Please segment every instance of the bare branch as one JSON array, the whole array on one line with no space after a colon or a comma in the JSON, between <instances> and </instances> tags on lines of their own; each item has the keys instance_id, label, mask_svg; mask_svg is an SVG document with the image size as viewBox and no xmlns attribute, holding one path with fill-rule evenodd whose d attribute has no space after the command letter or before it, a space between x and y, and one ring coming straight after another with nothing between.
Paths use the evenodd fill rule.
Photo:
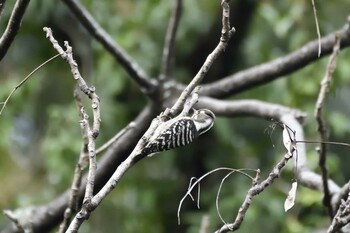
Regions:
<instances>
[{"instance_id":1,"label":"bare branch","mask_svg":"<svg viewBox=\"0 0 350 233\"><path fill-rule=\"evenodd\" d=\"M17 0L14 7L10 18L4 33L3 34L0 39L0 62L6 54L9 48L14 40L15 36L16 36L21 24L22 19L24 15L26 9L30 1L31 0Z\"/></svg>"},{"instance_id":2,"label":"bare branch","mask_svg":"<svg viewBox=\"0 0 350 233\"><path fill-rule=\"evenodd\" d=\"M294 117L303 122L307 114L297 109L290 108L282 105L269 103L257 100L238 100L232 101L224 100L220 100L208 97L200 97L199 102L195 107L202 108L206 108L211 109L214 113L218 115L231 117L246 116L250 116L268 119L268 120L275 119L280 119L282 115L289 114L293 115Z\"/></svg>"},{"instance_id":3,"label":"bare branch","mask_svg":"<svg viewBox=\"0 0 350 233\"><path fill-rule=\"evenodd\" d=\"M168 25L163 51L161 70L159 77L160 80L168 79L171 74L172 62L173 57L174 59L175 40L178 27L181 14L182 10L182 1L184 0L174 0L174 5L172 10L172 14Z\"/></svg>"},{"instance_id":4,"label":"bare branch","mask_svg":"<svg viewBox=\"0 0 350 233\"><path fill-rule=\"evenodd\" d=\"M318 48L318 40L311 41L299 49L283 57L278 58L272 61L244 70L215 82L208 84L202 86L200 94L213 97L221 98L233 95L254 87L264 84L286 75L292 73L319 59L317 54ZM321 44L322 52L321 57L331 53L332 51L336 36L338 32L336 32L321 38ZM340 47L343 48L350 46L350 29L349 22L342 28L342 34L340 43Z\"/></svg>"},{"instance_id":5,"label":"bare branch","mask_svg":"<svg viewBox=\"0 0 350 233\"><path fill-rule=\"evenodd\" d=\"M199 85L214 62L218 57L224 51L227 46L229 40L235 29L230 27L229 18L229 0L221 2L223 10L222 17L222 29L220 41L218 45L208 57L196 75L183 91L172 108L169 111L170 115L174 116L182 107L189 95L191 94L195 87ZM169 114L166 110L165 115Z\"/></svg>"},{"instance_id":6,"label":"bare branch","mask_svg":"<svg viewBox=\"0 0 350 233\"><path fill-rule=\"evenodd\" d=\"M318 133L319 131L321 141L328 141L327 127L322 115L322 111L325 99L326 99L326 95L329 90L331 80L336 67L336 58L339 52L340 46L340 39L341 35L336 36L336 40L334 45L332 54L329 59L325 76L321 82L321 86L318 97L316 103L314 114L318 125ZM323 189L324 194L323 203L327 208L330 217L333 217L334 213L333 209L331 205L331 197L329 191L328 182L328 170L326 166L326 144L320 142L320 146L318 152L320 156L319 161L319 166L321 170L322 177L324 190Z\"/></svg>"},{"instance_id":7,"label":"bare branch","mask_svg":"<svg viewBox=\"0 0 350 233\"><path fill-rule=\"evenodd\" d=\"M62 0L92 36L104 46L106 50L110 52L116 60L120 63L130 76L140 87L141 91L147 94L151 94L154 90L157 84L155 80L150 79L143 69L122 49L104 29L100 26L86 9L76 0Z\"/></svg>"},{"instance_id":8,"label":"bare branch","mask_svg":"<svg viewBox=\"0 0 350 233\"><path fill-rule=\"evenodd\" d=\"M93 118L92 129L90 127L88 120L88 116L85 112L83 107L80 110L83 117L81 121L81 126L88 135L88 144L89 166L87 181L83 203L82 210L78 214L82 212L89 212L91 207L91 200L93 196L93 192L95 183L95 179L97 166L95 148L95 141L99 134L100 124L101 120L100 117L99 98L95 92L95 87L89 87L85 81L79 73L78 66L73 57L72 51L72 47L69 46L68 42L65 42L66 51L65 52L54 37L53 37L51 29L45 27L44 30L46 32L46 36L50 41L61 56L70 66L74 79L76 80L81 91L90 98L92 103L91 105L93 114ZM75 224L74 220L68 227L67 232L77 232L81 224ZM81 223L85 219L79 219Z\"/></svg>"}]
</instances>

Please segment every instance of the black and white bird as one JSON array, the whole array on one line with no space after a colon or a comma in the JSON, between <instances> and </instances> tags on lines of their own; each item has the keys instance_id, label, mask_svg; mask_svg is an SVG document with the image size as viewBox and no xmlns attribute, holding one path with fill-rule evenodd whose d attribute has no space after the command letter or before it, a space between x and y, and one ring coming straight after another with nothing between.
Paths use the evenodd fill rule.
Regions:
<instances>
[{"instance_id":1,"label":"black and white bird","mask_svg":"<svg viewBox=\"0 0 350 233\"><path fill-rule=\"evenodd\" d=\"M168 150L187 145L196 139L200 135L208 131L214 124L215 116L213 112L207 109L201 109L199 110L195 110L191 117L187 116L179 116L169 120L160 125L155 131L142 151L141 154L151 156L157 152Z\"/></svg>"}]
</instances>

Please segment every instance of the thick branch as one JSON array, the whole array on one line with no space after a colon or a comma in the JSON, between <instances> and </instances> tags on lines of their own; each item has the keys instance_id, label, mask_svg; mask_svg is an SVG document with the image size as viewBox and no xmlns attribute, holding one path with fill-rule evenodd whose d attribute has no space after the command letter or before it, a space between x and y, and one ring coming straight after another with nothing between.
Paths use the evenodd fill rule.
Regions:
<instances>
[{"instance_id":1,"label":"thick branch","mask_svg":"<svg viewBox=\"0 0 350 233\"><path fill-rule=\"evenodd\" d=\"M283 57L278 58L274 60L248 69L237 73L212 83L205 85L203 85L200 93L204 95L221 98L233 95L259 85L265 84L280 77L294 72L319 59L318 54L318 40L311 41L299 49ZM330 54L332 51L336 36L338 32L335 32L321 39L321 44L322 52L321 57ZM344 48L350 45L350 30L349 23L347 23L342 30L341 44L341 48Z\"/></svg>"},{"instance_id":2,"label":"thick branch","mask_svg":"<svg viewBox=\"0 0 350 233\"><path fill-rule=\"evenodd\" d=\"M28 5L30 0L17 0L6 28L5 31L0 39L0 62L6 54L15 37L16 36L21 24L22 19L24 15L26 9ZM2 8L4 3L3 2L1 6Z\"/></svg>"},{"instance_id":3,"label":"thick branch","mask_svg":"<svg viewBox=\"0 0 350 233\"><path fill-rule=\"evenodd\" d=\"M220 100L208 97L200 97L198 104L194 107L201 108L206 108L211 109L214 113L218 115L230 117L245 116L249 116L263 118L270 120L271 119L280 119L282 115L289 114L293 115L297 119L302 122L307 114L299 110L283 106L283 105L269 103L257 100L240 100L234 101Z\"/></svg>"},{"instance_id":4,"label":"thick branch","mask_svg":"<svg viewBox=\"0 0 350 233\"><path fill-rule=\"evenodd\" d=\"M117 60L140 87L142 91L148 94L153 92L156 85L156 81L151 79L139 65L115 42L112 38L95 20L91 15L78 1L74 0L63 0L63 1L73 13L81 23L89 32L92 36L104 46L106 50L110 52L114 57Z\"/></svg>"}]
</instances>

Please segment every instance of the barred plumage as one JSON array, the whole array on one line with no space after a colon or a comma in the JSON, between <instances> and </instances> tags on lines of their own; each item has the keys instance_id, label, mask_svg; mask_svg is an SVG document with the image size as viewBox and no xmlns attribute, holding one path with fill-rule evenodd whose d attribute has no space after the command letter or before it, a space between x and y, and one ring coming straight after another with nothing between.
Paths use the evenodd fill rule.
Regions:
<instances>
[{"instance_id":1,"label":"barred plumage","mask_svg":"<svg viewBox=\"0 0 350 233\"><path fill-rule=\"evenodd\" d=\"M210 110L204 109L202 110L195 111L192 117L185 116L183 117L178 117L165 122L156 129L153 135L150 139L149 142L142 151L143 155L150 155L157 152L168 150L187 145L193 141L201 134L207 131L211 128L215 120L215 116Z\"/></svg>"}]
</instances>

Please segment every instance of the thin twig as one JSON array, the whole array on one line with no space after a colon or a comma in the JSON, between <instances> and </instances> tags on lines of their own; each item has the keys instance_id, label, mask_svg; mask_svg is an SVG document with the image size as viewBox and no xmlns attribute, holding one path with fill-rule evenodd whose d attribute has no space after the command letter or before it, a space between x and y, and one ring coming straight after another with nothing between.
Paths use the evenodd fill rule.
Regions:
<instances>
[{"instance_id":1,"label":"thin twig","mask_svg":"<svg viewBox=\"0 0 350 233\"><path fill-rule=\"evenodd\" d=\"M182 10L182 1L184 0L174 0L174 5L172 9L172 13L171 16L167 29L163 51L161 70L159 77L160 81L164 81L164 79L168 79L171 74L172 62L173 57L174 59L175 40L178 27L181 14Z\"/></svg>"},{"instance_id":2,"label":"thin twig","mask_svg":"<svg viewBox=\"0 0 350 233\"><path fill-rule=\"evenodd\" d=\"M226 224L216 231L216 233L222 233L232 231L234 231L238 229L242 223L244 219L248 209L251 204L254 197L255 196L262 192L269 186L273 183L275 179L279 177L288 160L292 158L289 154L286 154L281 161L277 163L277 165L273 168L268 177L259 184L257 183L250 188L240 208L239 209L238 213L234 222L229 224Z\"/></svg>"},{"instance_id":3,"label":"thin twig","mask_svg":"<svg viewBox=\"0 0 350 233\"><path fill-rule=\"evenodd\" d=\"M221 181L217 192L215 206L216 204L216 210L219 217L224 225L228 225L227 224L223 218L220 212L219 205L220 194L224 181L236 171L232 171L228 173Z\"/></svg>"},{"instance_id":4,"label":"thin twig","mask_svg":"<svg viewBox=\"0 0 350 233\"><path fill-rule=\"evenodd\" d=\"M165 112L165 114L173 116L182 109L183 105L190 94L191 94L195 87L199 85L212 65L219 55L224 52L229 40L231 36L235 31L235 29L230 27L229 18L229 0L224 0L221 4L223 9L222 22L222 28L220 40L219 44L216 47L211 54L209 54L206 60L198 72L192 80L186 87L181 94L172 108Z\"/></svg>"},{"instance_id":5,"label":"thin twig","mask_svg":"<svg viewBox=\"0 0 350 233\"><path fill-rule=\"evenodd\" d=\"M85 119L85 115L83 111L83 105L82 100L77 89L74 92L74 97L79 115L82 138L83 138L82 143L79 159L76 165L74 173L73 181L71 187L70 195L67 207L64 213L64 218L59 228L59 233L64 233L68 227L71 220L72 215L77 212L78 202L78 196L81 183L83 175L83 171L86 167L88 163L88 145L89 141L88 136L88 129L85 124L88 124L87 119Z\"/></svg>"},{"instance_id":6,"label":"thin twig","mask_svg":"<svg viewBox=\"0 0 350 233\"><path fill-rule=\"evenodd\" d=\"M154 90L156 86L157 82L149 77L143 69L124 51L104 29L100 26L86 9L81 5L79 1L73 0L62 0L73 13L81 23L94 38L104 46L107 51L111 53L116 60L123 66L126 71L130 76L140 87L143 92L147 94L151 94Z\"/></svg>"},{"instance_id":7,"label":"thin twig","mask_svg":"<svg viewBox=\"0 0 350 233\"><path fill-rule=\"evenodd\" d=\"M322 111L326 97L327 92L328 92L330 87L330 83L332 79L332 76L336 67L336 60L340 47L340 42L341 34L336 36L332 55L330 57L327 67L326 74L321 82L321 86L318 97L316 103L314 115L316 119L318 126L318 131L320 135L321 141L323 142L328 140L327 129L325 121L322 115ZM322 177L324 190L324 195L323 204L327 207L329 215L332 218L334 214L331 203L331 198L328 185L328 170L326 166L326 144L321 142L318 152L320 156L319 161L319 166L321 170Z\"/></svg>"},{"instance_id":8,"label":"thin twig","mask_svg":"<svg viewBox=\"0 0 350 233\"><path fill-rule=\"evenodd\" d=\"M61 55L59 54L56 55L47 60L36 68L30 73L13 89L4 102L0 103L3 105L0 111L0 117L2 113L11 97L15 92L15 91L23 85L32 75L42 67L51 61Z\"/></svg>"},{"instance_id":9,"label":"thin twig","mask_svg":"<svg viewBox=\"0 0 350 233\"><path fill-rule=\"evenodd\" d=\"M30 0L17 0L14 7L10 18L4 33L3 34L0 39L0 62L6 54L9 48L18 32L25 12Z\"/></svg>"},{"instance_id":10,"label":"thin twig","mask_svg":"<svg viewBox=\"0 0 350 233\"><path fill-rule=\"evenodd\" d=\"M318 57L320 57L321 53L321 38L319 26L317 14L315 3L315 1L313 0L311 0L313 9L314 18L316 26L317 33L319 45L318 43Z\"/></svg>"},{"instance_id":11,"label":"thin twig","mask_svg":"<svg viewBox=\"0 0 350 233\"><path fill-rule=\"evenodd\" d=\"M235 172L239 173L251 179L252 180L254 180L254 178L248 174L243 171L255 171L257 170L249 169L236 169L225 167L221 167L212 170L206 173L199 178L193 183L191 178L191 184L186 193L182 198L179 203L177 214L178 222L179 225L181 223L180 218L180 214L182 205L187 196L193 198L191 193L194 188L205 178L211 174L216 172L219 171L229 171L230 173Z\"/></svg>"},{"instance_id":12,"label":"thin twig","mask_svg":"<svg viewBox=\"0 0 350 233\"><path fill-rule=\"evenodd\" d=\"M345 146L350 147L350 143L339 142L327 141L316 141L308 140L304 140L302 141L298 140L294 142L299 143L312 143L327 144L334 145Z\"/></svg>"},{"instance_id":13,"label":"thin twig","mask_svg":"<svg viewBox=\"0 0 350 233\"><path fill-rule=\"evenodd\" d=\"M96 150L96 155L100 154L101 153L107 149L117 141L121 137L127 132L135 127L135 123L134 122L130 122L129 124L114 136L100 147L97 149Z\"/></svg>"}]
</instances>

